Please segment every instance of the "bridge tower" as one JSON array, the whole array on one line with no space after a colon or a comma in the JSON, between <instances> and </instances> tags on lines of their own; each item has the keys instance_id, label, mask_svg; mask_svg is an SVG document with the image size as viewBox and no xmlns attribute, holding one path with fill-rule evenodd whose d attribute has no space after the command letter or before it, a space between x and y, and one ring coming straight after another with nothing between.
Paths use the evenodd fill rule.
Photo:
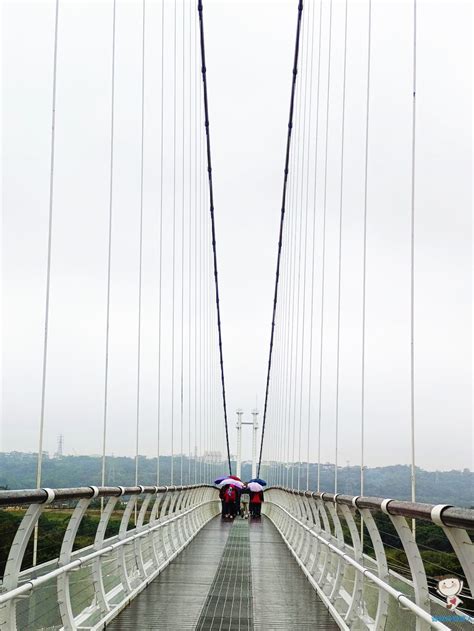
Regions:
<instances>
[{"instance_id":1,"label":"bridge tower","mask_svg":"<svg viewBox=\"0 0 474 631\"><path fill-rule=\"evenodd\" d=\"M256 408L252 412L253 420L248 422L242 421L243 410L239 409L236 411L237 417L237 422L236 426L237 430L237 463L236 474L240 479L241 475L242 447L242 425L249 425L253 427L252 436L252 478L255 478L257 474L257 451L258 429L258 423L257 419L259 412Z\"/></svg>"}]
</instances>

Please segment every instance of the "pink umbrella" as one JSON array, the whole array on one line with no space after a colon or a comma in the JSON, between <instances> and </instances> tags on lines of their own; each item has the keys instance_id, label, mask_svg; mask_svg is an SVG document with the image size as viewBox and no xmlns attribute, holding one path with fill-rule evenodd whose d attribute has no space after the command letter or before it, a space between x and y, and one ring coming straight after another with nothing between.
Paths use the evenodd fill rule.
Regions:
<instances>
[{"instance_id":1,"label":"pink umbrella","mask_svg":"<svg viewBox=\"0 0 474 631\"><path fill-rule=\"evenodd\" d=\"M250 482L248 485L248 489L253 492L258 492L263 491L263 488L259 483L255 482Z\"/></svg>"},{"instance_id":2,"label":"pink umbrella","mask_svg":"<svg viewBox=\"0 0 474 631\"><path fill-rule=\"evenodd\" d=\"M244 485L243 483L237 480L236 480L228 478L222 481L217 485L222 488L222 487L230 485L235 487L241 489L245 486Z\"/></svg>"}]
</instances>

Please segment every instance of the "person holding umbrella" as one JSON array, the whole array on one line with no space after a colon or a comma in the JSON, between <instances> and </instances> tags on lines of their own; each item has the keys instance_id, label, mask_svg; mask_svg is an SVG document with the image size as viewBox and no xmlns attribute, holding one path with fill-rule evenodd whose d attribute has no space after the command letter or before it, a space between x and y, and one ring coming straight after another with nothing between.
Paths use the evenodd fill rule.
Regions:
<instances>
[{"instance_id":1,"label":"person holding umbrella","mask_svg":"<svg viewBox=\"0 0 474 631\"><path fill-rule=\"evenodd\" d=\"M223 490L223 512L224 516L232 519L234 518L237 510L237 505L238 489L233 485L227 485Z\"/></svg>"},{"instance_id":2,"label":"person holding umbrella","mask_svg":"<svg viewBox=\"0 0 474 631\"><path fill-rule=\"evenodd\" d=\"M261 506L264 500L263 486L256 482L249 482L248 487L250 494L250 512L252 517L257 518L261 518Z\"/></svg>"},{"instance_id":3,"label":"person holding umbrella","mask_svg":"<svg viewBox=\"0 0 474 631\"><path fill-rule=\"evenodd\" d=\"M220 487L220 491L219 495L222 502L222 517L234 519L237 509L237 502L240 490L244 486L242 482L234 476L230 476L223 479L219 478L214 482Z\"/></svg>"}]
</instances>

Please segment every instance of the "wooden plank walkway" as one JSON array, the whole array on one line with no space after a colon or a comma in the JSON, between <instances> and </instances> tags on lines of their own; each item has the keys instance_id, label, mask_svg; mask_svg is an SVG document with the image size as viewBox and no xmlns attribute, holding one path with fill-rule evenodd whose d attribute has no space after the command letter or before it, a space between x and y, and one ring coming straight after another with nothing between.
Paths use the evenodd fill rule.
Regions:
<instances>
[{"instance_id":1,"label":"wooden plank walkway","mask_svg":"<svg viewBox=\"0 0 474 631\"><path fill-rule=\"evenodd\" d=\"M111 631L195 630L204 631L267 631L278 630L293 631L311 629L336 631L338 627L306 579L273 525L266 517L258 521L237 520L233 522L224 522L219 518L214 519L198 534L194 540L107 628Z\"/></svg>"}]
</instances>

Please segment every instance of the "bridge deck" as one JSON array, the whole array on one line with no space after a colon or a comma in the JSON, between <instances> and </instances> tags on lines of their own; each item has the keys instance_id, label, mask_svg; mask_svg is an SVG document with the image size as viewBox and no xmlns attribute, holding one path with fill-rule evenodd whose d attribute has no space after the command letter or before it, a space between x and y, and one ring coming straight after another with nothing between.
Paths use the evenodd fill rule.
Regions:
<instances>
[{"instance_id":1,"label":"bridge deck","mask_svg":"<svg viewBox=\"0 0 474 631\"><path fill-rule=\"evenodd\" d=\"M150 630L161 629L185 630L189 629L230 631L299 630L304 629L337 630L337 626L297 565L272 523L263 516L261 521L237 520L233 523L214 519L202 530L184 552L107 627L112 631Z\"/></svg>"}]
</instances>

